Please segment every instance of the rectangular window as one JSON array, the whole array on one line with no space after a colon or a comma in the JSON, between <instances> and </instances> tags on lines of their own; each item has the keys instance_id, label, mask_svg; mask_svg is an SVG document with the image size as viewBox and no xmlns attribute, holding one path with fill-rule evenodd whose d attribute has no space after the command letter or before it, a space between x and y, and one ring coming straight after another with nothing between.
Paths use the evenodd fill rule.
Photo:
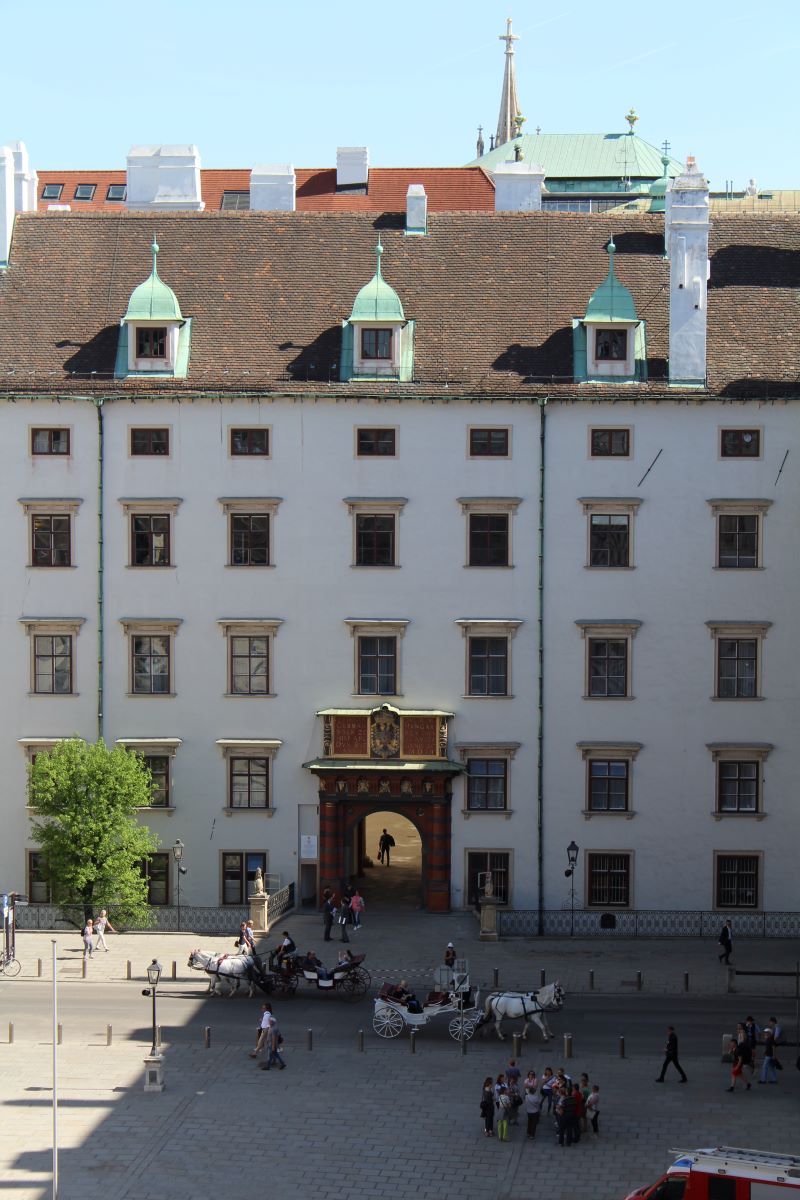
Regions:
<instances>
[{"instance_id":1,"label":"rectangular window","mask_svg":"<svg viewBox=\"0 0 800 1200\"><path fill-rule=\"evenodd\" d=\"M156 906L163 906L168 905L170 892L169 867L170 854L166 852L154 852L149 859L141 864L142 874L147 882L147 903Z\"/></svg>"},{"instance_id":2,"label":"rectangular window","mask_svg":"<svg viewBox=\"0 0 800 1200\"><path fill-rule=\"evenodd\" d=\"M132 669L132 693L138 695L168 695L171 690L170 665L170 635L146 635L132 634L131 639Z\"/></svg>"},{"instance_id":3,"label":"rectangular window","mask_svg":"<svg viewBox=\"0 0 800 1200\"><path fill-rule=\"evenodd\" d=\"M630 457L630 430L626 428L592 428L590 435L590 453L592 457Z\"/></svg>"},{"instance_id":4,"label":"rectangular window","mask_svg":"<svg viewBox=\"0 0 800 1200\"><path fill-rule=\"evenodd\" d=\"M96 185L91 183L77 184L74 193L74 200L79 201L91 201L94 197L96 189Z\"/></svg>"},{"instance_id":5,"label":"rectangular window","mask_svg":"<svg viewBox=\"0 0 800 1200\"><path fill-rule=\"evenodd\" d=\"M224 852L222 856L222 903L226 905L240 905L246 902L247 896L252 892L257 869L261 868L262 878L266 878L266 852Z\"/></svg>"},{"instance_id":6,"label":"rectangular window","mask_svg":"<svg viewBox=\"0 0 800 1200\"><path fill-rule=\"evenodd\" d=\"M131 514L132 556L131 566L162 567L170 567L170 516L166 514Z\"/></svg>"},{"instance_id":7,"label":"rectangular window","mask_svg":"<svg viewBox=\"0 0 800 1200\"><path fill-rule=\"evenodd\" d=\"M167 355L167 331L165 327L149 327L137 326L136 331L136 357L148 359L165 359Z\"/></svg>"},{"instance_id":8,"label":"rectangular window","mask_svg":"<svg viewBox=\"0 0 800 1200\"><path fill-rule=\"evenodd\" d=\"M625 514L608 514L592 513L590 517L590 566L597 567L624 568L630 565L629 553L630 539L630 517Z\"/></svg>"},{"instance_id":9,"label":"rectangular window","mask_svg":"<svg viewBox=\"0 0 800 1200\"><path fill-rule=\"evenodd\" d=\"M509 513L484 513L470 512L469 517L469 566L498 566L507 567L509 563Z\"/></svg>"},{"instance_id":10,"label":"rectangular window","mask_svg":"<svg viewBox=\"0 0 800 1200\"><path fill-rule=\"evenodd\" d=\"M469 457L509 457L509 430L505 428L471 428L469 432Z\"/></svg>"},{"instance_id":11,"label":"rectangular window","mask_svg":"<svg viewBox=\"0 0 800 1200\"><path fill-rule=\"evenodd\" d=\"M757 670L758 640L754 638L730 638L718 637L717 642L717 697L725 699L734 698L755 698L757 694Z\"/></svg>"},{"instance_id":12,"label":"rectangular window","mask_svg":"<svg viewBox=\"0 0 800 1200\"><path fill-rule=\"evenodd\" d=\"M28 896L31 904L50 904L52 899L50 887L45 875L45 857L40 851L28 851L27 857L28 863L27 877L28 881Z\"/></svg>"},{"instance_id":13,"label":"rectangular window","mask_svg":"<svg viewBox=\"0 0 800 1200\"><path fill-rule=\"evenodd\" d=\"M265 512L251 514L241 513L230 513L231 566L267 566L270 562L270 514Z\"/></svg>"},{"instance_id":14,"label":"rectangular window","mask_svg":"<svg viewBox=\"0 0 800 1200\"><path fill-rule=\"evenodd\" d=\"M755 514L748 515L740 514L719 514L718 519L718 568L754 568L758 566L758 548L759 516Z\"/></svg>"},{"instance_id":15,"label":"rectangular window","mask_svg":"<svg viewBox=\"0 0 800 1200\"><path fill-rule=\"evenodd\" d=\"M48 183L43 186L41 194L41 199L46 200L56 201L60 200L64 185L60 183Z\"/></svg>"},{"instance_id":16,"label":"rectangular window","mask_svg":"<svg viewBox=\"0 0 800 1200\"><path fill-rule=\"evenodd\" d=\"M268 792L269 762L268 758L231 756L229 760L230 780L230 807L235 809L248 808L264 809L268 807Z\"/></svg>"},{"instance_id":17,"label":"rectangular window","mask_svg":"<svg viewBox=\"0 0 800 1200\"><path fill-rule=\"evenodd\" d=\"M139 427L130 429L130 456L169 456L169 428L143 428Z\"/></svg>"},{"instance_id":18,"label":"rectangular window","mask_svg":"<svg viewBox=\"0 0 800 1200\"><path fill-rule=\"evenodd\" d=\"M759 857L754 855L724 854L716 855L716 907L721 909L744 908L757 908L759 903Z\"/></svg>"},{"instance_id":19,"label":"rectangular window","mask_svg":"<svg viewBox=\"0 0 800 1200\"><path fill-rule=\"evenodd\" d=\"M68 634L34 634L34 693L39 694L71 694L73 690L73 637Z\"/></svg>"},{"instance_id":20,"label":"rectangular window","mask_svg":"<svg viewBox=\"0 0 800 1200\"><path fill-rule=\"evenodd\" d=\"M151 774L152 778L151 807L170 807L170 757L166 755L144 755L144 761Z\"/></svg>"},{"instance_id":21,"label":"rectangular window","mask_svg":"<svg viewBox=\"0 0 800 1200\"><path fill-rule=\"evenodd\" d=\"M624 908L630 905L631 857L628 853L588 853L588 904L592 907Z\"/></svg>"},{"instance_id":22,"label":"rectangular window","mask_svg":"<svg viewBox=\"0 0 800 1200\"><path fill-rule=\"evenodd\" d=\"M270 452L269 428L259 427L255 428L230 428L230 453L232 457L249 456L268 457Z\"/></svg>"},{"instance_id":23,"label":"rectangular window","mask_svg":"<svg viewBox=\"0 0 800 1200\"><path fill-rule=\"evenodd\" d=\"M745 760L737 761L724 759L717 762L717 810L721 813L743 812L754 813L759 810L760 761L756 760Z\"/></svg>"},{"instance_id":24,"label":"rectangular window","mask_svg":"<svg viewBox=\"0 0 800 1200\"><path fill-rule=\"evenodd\" d=\"M589 812L616 812L627 811L629 791L628 787L630 762L626 760L589 759Z\"/></svg>"},{"instance_id":25,"label":"rectangular window","mask_svg":"<svg viewBox=\"0 0 800 1200\"><path fill-rule=\"evenodd\" d=\"M477 907L480 897L484 892L487 872L491 872L494 895L498 902L504 904L508 903L509 893L510 854L506 852L490 851L468 851L467 856L467 895L470 904Z\"/></svg>"},{"instance_id":26,"label":"rectangular window","mask_svg":"<svg viewBox=\"0 0 800 1200\"><path fill-rule=\"evenodd\" d=\"M31 430L31 452L33 456L46 455L68 456L70 452L70 430L63 428L36 428Z\"/></svg>"},{"instance_id":27,"label":"rectangular window","mask_svg":"<svg viewBox=\"0 0 800 1200\"><path fill-rule=\"evenodd\" d=\"M504 810L506 806L506 794L507 760L490 758L469 758L467 762L468 783L467 792L467 807L471 810Z\"/></svg>"},{"instance_id":28,"label":"rectangular window","mask_svg":"<svg viewBox=\"0 0 800 1200\"><path fill-rule=\"evenodd\" d=\"M628 640L623 639L588 638L589 667L589 688L588 693L590 697L626 697L628 692L627 666L628 660Z\"/></svg>"},{"instance_id":29,"label":"rectangular window","mask_svg":"<svg viewBox=\"0 0 800 1200\"><path fill-rule=\"evenodd\" d=\"M356 566L395 566L395 514L378 514L356 513Z\"/></svg>"},{"instance_id":30,"label":"rectangular window","mask_svg":"<svg viewBox=\"0 0 800 1200\"><path fill-rule=\"evenodd\" d=\"M110 202L125 202L127 189L125 184L110 184L107 189L106 200Z\"/></svg>"},{"instance_id":31,"label":"rectangular window","mask_svg":"<svg viewBox=\"0 0 800 1200\"><path fill-rule=\"evenodd\" d=\"M599 361L624 361L627 357L627 330L599 329L595 331L595 358Z\"/></svg>"},{"instance_id":32,"label":"rectangular window","mask_svg":"<svg viewBox=\"0 0 800 1200\"><path fill-rule=\"evenodd\" d=\"M392 329L381 329L367 328L362 330L361 349L362 359L383 360L391 360L392 352Z\"/></svg>"},{"instance_id":33,"label":"rectangular window","mask_svg":"<svg viewBox=\"0 0 800 1200\"><path fill-rule=\"evenodd\" d=\"M393 636L359 636L357 641L358 649L358 693L364 695L397 695L397 638Z\"/></svg>"},{"instance_id":34,"label":"rectangular window","mask_svg":"<svg viewBox=\"0 0 800 1200\"><path fill-rule=\"evenodd\" d=\"M508 639L504 637L469 637L468 642L468 674L469 696L504 696L508 694Z\"/></svg>"},{"instance_id":35,"label":"rectangular window","mask_svg":"<svg viewBox=\"0 0 800 1200\"><path fill-rule=\"evenodd\" d=\"M235 210L237 211L249 210L250 206L250 192L249 191L223 191L221 202L221 210Z\"/></svg>"},{"instance_id":36,"label":"rectangular window","mask_svg":"<svg viewBox=\"0 0 800 1200\"><path fill-rule=\"evenodd\" d=\"M739 457L759 458L761 453L761 433L759 429L721 429L720 455L724 458Z\"/></svg>"},{"instance_id":37,"label":"rectangular window","mask_svg":"<svg viewBox=\"0 0 800 1200\"><path fill-rule=\"evenodd\" d=\"M269 638L265 636L231 636L229 640L230 650L230 692L236 695L268 695L270 691L269 680Z\"/></svg>"},{"instance_id":38,"label":"rectangular window","mask_svg":"<svg viewBox=\"0 0 800 1200\"><path fill-rule=\"evenodd\" d=\"M394 428L357 428L357 457L396 456L396 432Z\"/></svg>"},{"instance_id":39,"label":"rectangular window","mask_svg":"<svg viewBox=\"0 0 800 1200\"><path fill-rule=\"evenodd\" d=\"M31 543L32 549L31 566L36 567L67 567L71 565L71 518L69 514L32 514L31 519Z\"/></svg>"}]
</instances>

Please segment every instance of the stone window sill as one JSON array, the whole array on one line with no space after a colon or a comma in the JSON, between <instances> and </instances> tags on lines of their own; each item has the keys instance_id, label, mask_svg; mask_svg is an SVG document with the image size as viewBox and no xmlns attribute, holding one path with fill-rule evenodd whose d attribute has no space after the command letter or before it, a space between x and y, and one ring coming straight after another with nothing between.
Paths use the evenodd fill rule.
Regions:
<instances>
[{"instance_id":1,"label":"stone window sill","mask_svg":"<svg viewBox=\"0 0 800 1200\"><path fill-rule=\"evenodd\" d=\"M482 816L503 817L508 820L513 814L514 810L508 808L499 809L466 808L461 810L464 819L467 820L473 816Z\"/></svg>"},{"instance_id":2,"label":"stone window sill","mask_svg":"<svg viewBox=\"0 0 800 1200\"><path fill-rule=\"evenodd\" d=\"M614 696L609 696L585 694L582 697L583 700L592 701L609 701L613 702L630 701L637 699L634 695Z\"/></svg>"},{"instance_id":3,"label":"stone window sill","mask_svg":"<svg viewBox=\"0 0 800 1200\"><path fill-rule=\"evenodd\" d=\"M592 810L582 809L582 814L586 820L596 817L606 818L607 817L621 817L627 819L631 819L637 814L635 810L628 809L626 810Z\"/></svg>"},{"instance_id":4,"label":"stone window sill","mask_svg":"<svg viewBox=\"0 0 800 1200\"><path fill-rule=\"evenodd\" d=\"M276 812L276 807L235 807L225 806L222 811L227 817L243 814L256 815L262 815L271 818Z\"/></svg>"},{"instance_id":5,"label":"stone window sill","mask_svg":"<svg viewBox=\"0 0 800 1200\"><path fill-rule=\"evenodd\" d=\"M724 811L714 810L711 815L718 821L730 818L739 819L747 819L760 821L766 818L768 814L763 811Z\"/></svg>"},{"instance_id":6,"label":"stone window sill","mask_svg":"<svg viewBox=\"0 0 800 1200\"><path fill-rule=\"evenodd\" d=\"M177 697L177 693L171 691L167 693L150 693L144 692L140 693L128 692L126 694L126 698L134 698L138 700L144 699L157 700L163 700Z\"/></svg>"},{"instance_id":7,"label":"stone window sill","mask_svg":"<svg viewBox=\"0 0 800 1200\"><path fill-rule=\"evenodd\" d=\"M75 691L66 693L58 692L44 692L28 691L28 696L40 699L65 699L78 697L81 694Z\"/></svg>"},{"instance_id":8,"label":"stone window sill","mask_svg":"<svg viewBox=\"0 0 800 1200\"><path fill-rule=\"evenodd\" d=\"M170 815L176 811L175 805L143 805L141 806L137 806L137 811L141 812L156 813L166 813Z\"/></svg>"},{"instance_id":9,"label":"stone window sill","mask_svg":"<svg viewBox=\"0 0 800 1200\"><path fill-rule=\"evenodd\" d=\"M276 693L272 692L266 693L238 693L227 692L223 693L223 698L229 698L250 700L254 700L275 698Z\"/></svg>"}]
</instances>

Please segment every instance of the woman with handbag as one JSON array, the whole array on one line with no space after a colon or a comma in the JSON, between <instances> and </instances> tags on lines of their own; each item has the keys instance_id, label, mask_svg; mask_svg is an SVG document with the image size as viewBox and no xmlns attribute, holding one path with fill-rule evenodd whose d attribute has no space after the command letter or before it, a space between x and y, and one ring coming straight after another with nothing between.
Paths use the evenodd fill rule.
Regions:
<instances>
[{"instance_id":1,"label":"woman with handbag","mask_svg":"<svg viewBox=\"0 0 800 1200\"><path fill-rule=\"evenodd\" d=\"M484 1121L484 1137L494 1137L493 1125L495 1108L494 1089L494 1085L491 1077L487 1077L483 1084L480 1105L480 1114Z\"/></svg>"}]
</instances>

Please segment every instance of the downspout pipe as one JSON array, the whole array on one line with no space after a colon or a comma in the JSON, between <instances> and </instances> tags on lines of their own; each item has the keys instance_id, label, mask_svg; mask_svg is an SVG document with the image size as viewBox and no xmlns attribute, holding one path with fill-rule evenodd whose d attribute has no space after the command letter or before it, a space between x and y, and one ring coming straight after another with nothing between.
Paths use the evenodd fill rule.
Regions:
<instances>
[{"instance_id":1,"label":"downspout pipe","mask_svg":"<svg viewBox=\"0 0 800 1200\"><path fill-rule=\"evenodd\" d=\"M97 739L102 740L104 733L104 624L105 615L104 592L104 397L93 398L97 419L98 464L97 473L97 516L98 526L97 577L97 705Z\"/></svg>"},{"instance_id":2,"label":"downspout pipe","mask_svg":"<svg viewBox=\"0 0 800 1200\"><path fill-rule=\"evenodd\" d=\"M538 549L537 562L537 599L538 603L537 638L538 671L537 684L537 793L536 799L537 821L537 870L538 880L537 935L544 936L544 847L543 843L544 823L544 696L544 567L545 533L546 428L547 396L538 399L539 411L539 438L540 442L539 471Z\"/></svg>"}]
</instances>

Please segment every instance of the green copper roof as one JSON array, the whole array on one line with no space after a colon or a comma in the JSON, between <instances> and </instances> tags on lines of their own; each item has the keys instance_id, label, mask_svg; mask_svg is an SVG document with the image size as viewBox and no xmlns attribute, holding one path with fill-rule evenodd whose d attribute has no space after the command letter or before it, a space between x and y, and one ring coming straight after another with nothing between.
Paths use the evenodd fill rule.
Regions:
<instances>
[{"instance_id":1,"label":"green copper roof","mask_svg":"<svg viewBox=\"0 0 800 1200\"><path fill-rule=\"evenodd\" d=\"M404 311L400 300L396 292L384 279L381 272L381 258L383 248L379 240L376 250L377 266L375 276L358 292L349 321L385 321L389 323L405 320Z\"/></svg>"},{"instance_id":2,"label":"green copper roof","mask_svg":"<svg viewBox=\"0 0 800 1200\"><path fill-rule=\"evenodd\" d=\"M649 188L649 193L652 198L649 207L649 211L654 212L665 212L665 198L669 180L669 167L670 161L667 156L662 156L663 171L662 176L651 184Z\"/></svg>"},{"instance_id":3,"label":"green copper roof","mask_svg":"<svg viewBox=\"0 0 800 1200\"><path fill-rule=\"evenodd\" d=\"M622 179L626 178L655 180L662 175L662 157L658 149L632 133L609 133L602 134L526 134L492 150L466 165L483 167L490 172L501 162L514 159L514 147L520 146L524 161L538 163L544 167L546 178L556 179L605 178ZM669 176L677 176L684 168L677 160L669 159Z\"/></svg>"},{"instance_id":4,"label":"green copper roof","mask_svg":"<svg viewBox=\"0 0 800 1200\"><path fill-rule=\"evenodd\" d=\"M157 269L157 258L159 247L154 237L151 247L153 259L151 275L141 284L135 288L130 298L124 321L149 320L163 320L167 321L182 320L182 315L179 303L175 294L159 277Z\"/></svg>"},{"instance_id":5,"label":"green copper roof","mask_svg":"<svg viewBox=\"0 0 800 1200\"><path fill-rule=\"evenodd\" d=\"M614 267L615 244L612 239L607 248L609 256L609 271L606 279L595 291L589 301L584 319L585 322L612 322L623 321L634 322L638 321L633 298L629 290L617 280Z\"/></svg>"}]
</instances>

